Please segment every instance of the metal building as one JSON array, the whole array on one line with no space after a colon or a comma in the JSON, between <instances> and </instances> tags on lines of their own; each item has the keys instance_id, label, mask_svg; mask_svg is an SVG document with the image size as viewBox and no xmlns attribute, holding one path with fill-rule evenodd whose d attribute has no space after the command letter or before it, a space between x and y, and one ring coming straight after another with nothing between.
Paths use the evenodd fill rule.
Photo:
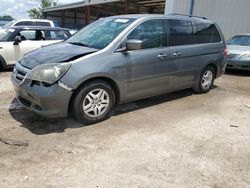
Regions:
<instances>
[{"instance_id":1,"label":"metal building","mask_svg":"<svg viewBox=\"0 0 250 188\"><path fill-rule=\"evenodd\" d=\"M223 32L226 39L234 35L245 33L250 33L250 14L249 10L250 6L250 0L166 0L166 4L165 11L166 14L171 13L177 13L186 14L193 13L193 15L202 16L217 22L221 28ZM192 9L192 3L193 5L193 12Z\"/></svg>"},{"instance_id":2,"label":"metal building","mask_svg":"<svg viewBox=\"0 0 250 188\"><path fill-rule=\"evenodd\" d=\"M165 7L165 0L86 0L75 3L67 4L59 6L51 7L43 9L43 14L45 18L52 20L59 26L77 29L81 28L90 23L100 18L101 17L105 17L115 15L127 14L148 13L152 13L163 14Z\"/></svg>"}]
</instances>

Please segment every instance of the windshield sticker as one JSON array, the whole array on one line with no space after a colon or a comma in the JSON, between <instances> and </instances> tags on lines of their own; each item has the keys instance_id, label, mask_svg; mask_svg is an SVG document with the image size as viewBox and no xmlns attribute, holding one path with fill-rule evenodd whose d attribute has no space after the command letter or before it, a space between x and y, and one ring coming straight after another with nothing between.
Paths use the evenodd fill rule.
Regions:
<instances>
[{"instance_id":1,"label":"windshield sticker","mask_svg":"<svg viewBox=\"0 0 250 188\"><path fill-rule=\"evenodd\" d=\"M126 23L130 21L127 19L117 19L113 22L122 23Z\"/></svg>"}]
</instances>

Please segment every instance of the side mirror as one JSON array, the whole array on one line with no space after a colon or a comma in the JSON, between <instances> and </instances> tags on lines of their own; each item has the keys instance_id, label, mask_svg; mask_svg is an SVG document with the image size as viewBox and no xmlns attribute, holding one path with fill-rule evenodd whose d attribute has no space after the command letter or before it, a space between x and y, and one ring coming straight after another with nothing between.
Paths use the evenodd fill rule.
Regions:
<instances>
[{"instance_id":1,"label":"side mirror","mask_svg":"<svg viewBox=\"0 0 250 188\"><path fill-rule=\"evenodd\" d=\"M21 43L21 38L18 36L16 36L14 40L13 45L19 45L17 44Z\"/></svg>"},{"instance_id":2,"label":"side mirror","mask_svg":"<svg viewBox=\"0 0 250 188\"><path fill-rule=\"evenodd\" d=\"M128 40L127 43L127 50L138 50L142 49L143 40L142 42L142 40L132 39L130 40Z\"/></svg>"}]
</instances>

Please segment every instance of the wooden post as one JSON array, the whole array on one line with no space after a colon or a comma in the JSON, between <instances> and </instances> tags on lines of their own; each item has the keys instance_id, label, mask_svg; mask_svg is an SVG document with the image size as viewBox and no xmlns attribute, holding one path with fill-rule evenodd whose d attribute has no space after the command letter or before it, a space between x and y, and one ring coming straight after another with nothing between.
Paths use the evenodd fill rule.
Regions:
<instances>
[{"instance_id":1,"label":"wooden post","mask_svg":"<svg viewBox=\"0 0 250 188\"><path fill-rule=\"evenodd\" d=\"M128 0L125 0L124 3L124 14L129 14L129 9Z\"/></svg>"},{"instance_id":2,"label":"wooden post","mask_svg":"<svg viewBox=\"0 0 250 188\"><path fill-rule=\"evenodd\" d=\"M74 29L78 28L77 27L77 14L75 9L74 11Z\"/></svg>"},{"instance_id":3,"label":"wooden post","mask_svg":"<svg viewBox=\"0 0 250 188\"><path fill-rule=\"evenodd\" d=\"M65 10L62 10L61 13L61 27L64 27L65 25Z\"/></svg>"},{"instance_id":4,"label":"wooden post","mask_svg":"<svg viewBox=\"0 0 250 188\"><path fill-rule=\"evenodd\" d=\"M90 22L90 6L89 5L85 7L85 25L88 25Z\"/></svg>"}]
</instances>

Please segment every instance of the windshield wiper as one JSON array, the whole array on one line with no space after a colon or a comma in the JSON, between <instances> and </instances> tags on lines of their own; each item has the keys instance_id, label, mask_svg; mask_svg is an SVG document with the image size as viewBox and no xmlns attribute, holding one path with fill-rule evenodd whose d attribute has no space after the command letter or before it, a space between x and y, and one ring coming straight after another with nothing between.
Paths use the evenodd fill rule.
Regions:
<instances>
[{"instance_id":1,"label":"windshield wiper","mask_svg":"<svg viewBox=\"0 0 250 188\"><path fill-rule=\"evenodd\" d=\"M82 46L89 47L88 45L78 42L67 42L74 45L77 45Z\"/></svg>"}]
</instances>

